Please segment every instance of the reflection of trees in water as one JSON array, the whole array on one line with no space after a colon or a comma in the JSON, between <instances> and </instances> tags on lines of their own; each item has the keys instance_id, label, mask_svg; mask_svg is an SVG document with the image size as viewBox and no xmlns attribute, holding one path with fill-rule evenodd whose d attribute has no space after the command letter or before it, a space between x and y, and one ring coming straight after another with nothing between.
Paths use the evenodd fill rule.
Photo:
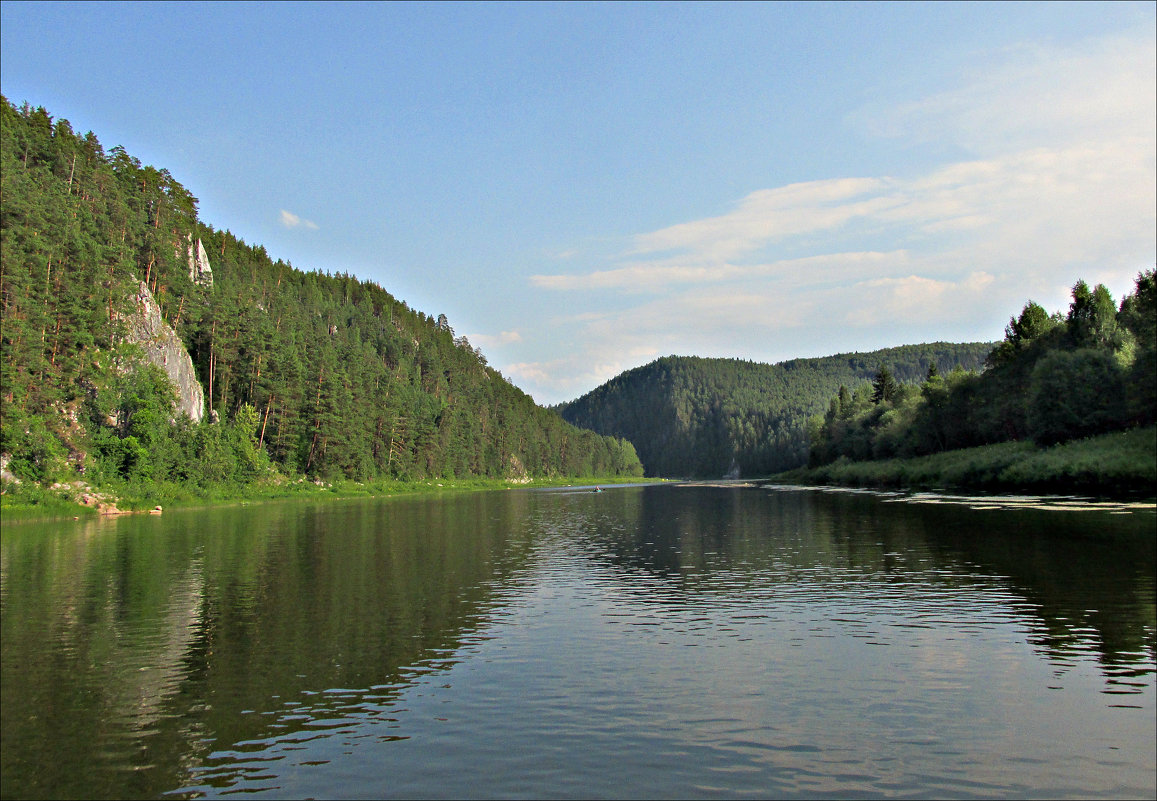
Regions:
<instances>
[{"instance_id":1,"label":"reflection of trees in water","mask_svg":"<svg viewBox=\"0 0 1157 801\"><path fill-rule=\"evenodd\" d=\"M144 551L123 536L122 520L91 520L80 524L30 525L19 531L6 531L2 552L4 568L3 759L4 785L27 797L138 795L152 791L147 769L107 776L107 765L141 762L148 765L168 751L169 703L184 679L184 661L197 636L205 588L202 559L179 538L153 537Z\"/></svg>"},{"instance_id":2,"label":"reflection of trees in water","mask_svg":"<svg viewBox=\"0 0 1157 801\"><path fill-rule=\"evenodd\" d=\"M171 513L163 519L127 518L99 523L89 530L27 532L4 542L3 768L5 789L17 788L24 797L151 797L190 782L190 771L211 760L210 754L276 738L317 735L317 718L385 718L389 703L420 675L448 667L468 634L484 624L527 559L531 548L519 525L526 496L490 493L439 499L277 505ZM226 787L245 769L234 767L222 774L198 779Z\"/></svg>"},{"instance_id":3,"label":"reflection of trees in water","mask_svg":"<svg viewBox=\"0 0 1157 801\"><path fill-rule=\"evenodd\" d=\"M5 532L0 555L3 584L3 767L5 792L23 796L148 797L197 781L225 787L294 739L346 735L319 722L361 722L379 738L392 734L392 703L423 673L449 667L462 647L529 578L547 548L563 543L614 574L633 601L683 607L729 604L739 615L747 598L783 597L804 585L871 604L873 591L922 592L924 600L970 599L978 588L1030 626L1029 638L1059 666L1095 650L1109 679L1125 687L1132 674L1151 674L1154 655L1154 549L1151 516L971 510L893 503L858 494L656 487L587 494L484 493L453 498L282 505L206 510Z\"/></svg>"},{"instance_id":4,"label":"reflection of trees in water","mask_svg":"<svg viewBox=\"0 0 1157 801\"><path fill-rule=\"evenodd\" d=\"M1010 587L1027 600L1040 623L1029 639L1062 665L1075 655L1095 650L1111 682L1149 673L1157 653L1157 612L1154 605L1157 552L1152 514L1112 515L1102 512L1060 512L1025 509L995 512L983 511L972 513L977 523L964 522L942 507L919 507L931 547L983 570L1007 577Z\"/></svg>"},{"instance_id":5,"label":"reflection of trees in water","mask_svg":"<svg viewBox=\"0 0 1157 801\"><path fill-rule=\"evenodd\" d=\"M740 595L745 584L766 587L768 581L789 582L803 575L812 581L818 568L831 578L846 571L854 577L968 588L978 577L1023 599L1013 604L1017 616L1033 620L1028 640L1060 667L1079 654L1096 653L1108 681L1128 686L1128 679L1151 673L1157 649L1154 575L1157 559L1151 512L1115 516L1104 512L1062 512L1031 509L975 510L954 506L886 502L880 496L850 492L817 492L695 487L659 487L621 498L622 509L591 514L585 535L599 560L650 579L647 586L660 602L685 602L720 590ZM624 532L620 514L632 521Z\"/></svg>"}]
</instances>

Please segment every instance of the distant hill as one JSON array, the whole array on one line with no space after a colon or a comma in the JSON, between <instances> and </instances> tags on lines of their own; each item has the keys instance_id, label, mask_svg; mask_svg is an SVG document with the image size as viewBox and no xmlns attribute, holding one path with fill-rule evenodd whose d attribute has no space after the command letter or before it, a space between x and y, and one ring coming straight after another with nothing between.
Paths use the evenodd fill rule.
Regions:
<instances>
[{"instance_id":1,"label":"distant hill","mask_svg":"<svg viewBox=\"0 0 1157 801\"><path fill-rule=\"evenodd\" d=\"M945 343L941 342L769 364L733 359L670 356L624 373L574 401L556 407L565 420L583 428L632 441L648 476L682 477L759 476L794 468L808 463L807 417L824 412L842 384L852 390L873 378L880 364L888 367L898 382L922 382L933 363L942 374L957 368L979 370L995 343Z\"/></svg>"}]
</instances>

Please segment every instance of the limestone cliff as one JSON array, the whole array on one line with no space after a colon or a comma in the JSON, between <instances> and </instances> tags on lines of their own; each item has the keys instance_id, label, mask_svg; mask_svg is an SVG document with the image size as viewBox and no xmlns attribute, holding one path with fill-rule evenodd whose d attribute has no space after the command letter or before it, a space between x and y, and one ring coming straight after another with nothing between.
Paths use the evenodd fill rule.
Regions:
<instances>
[{"instance_id":1,"label":"limestone cliff","mask_svg":"<svg viewBox=\"0 0 1157 801\"><path fill-rule=\"evenodd\" d=\"M145 283L141 282L136 298L136 308L126 321L126 341L141 347L148 362L157 366L166 372L178 392L177 412L187 414L195 423L203 419L205 402L203 389L197 378L192 360L179 336L163 319L160 308Z\"/></svg>"},{"instance_id":2,"label":"limestone cliff","mask_svg":"<svg viewBox=\"0 0 1157 801\"><path fill-rule=\"evenodd\" d=\"M194 241L190 233L186 238L187 247L186 252L189 270L189 280L196 284L211 287L213 282L213 275L207 253L200 238Z\"/></svg>"}]
</instances>

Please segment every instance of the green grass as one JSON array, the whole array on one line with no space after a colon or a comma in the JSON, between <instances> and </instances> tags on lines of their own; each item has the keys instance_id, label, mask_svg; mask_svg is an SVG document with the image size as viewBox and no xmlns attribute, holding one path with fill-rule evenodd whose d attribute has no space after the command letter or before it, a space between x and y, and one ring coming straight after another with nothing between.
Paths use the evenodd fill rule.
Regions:
<instances>
[{"instance_id":1,"label":"green grass","mask_svg":"<svg viewBox=\"0 0 1157 801\"><path fill-rule=\"evenodd\" d=\"M0 496L0 520L7 522L36 519L70 519L74 517L93 516L97 514L96 510L79 504L71 491L47 488L32 484L5 483L3 492Z\"/></svg>"},{"instance_id":2,"label":"green grass","mask_svg":"<svg viewBox=\"0 0 1157 801\"><path fill-rule=\"evenodd\" d=\"M1157 427L1149 426L1042 448L1028 442L1014 442L950 451L925 457L858 462L842 459L822 467L794 470L775 477L780 481L866 487L909 488L957 488L1004 492L1015 491L1088 494L1111 496L1157 495Z\"/></svg>"},{"instance_id":3,"label":"green grass","mask_svg":"<svg viewBox=\"0 0 1157 801\"><path fill-rule=\"evenodd\" d=\"M139 511L161 506L165 508L246 503L293 498L333 499L359 497L384 497L525 488L601 485L660 481L641 477L564 477L531 479L527 482L493 478L429 479L410 481L381 480L368 483L345 481L328 482L278 476L244 485L222 484L197 489L183 484L159 482L142 483L110 482L94 488L67 486L54 489L27 483L5 483L0 498L0 512L5 521L72 517L97 514L95 509L80 505L79 498L82 493L96 491L107 496L122 511Z\"/></svg>"}]
</instances>

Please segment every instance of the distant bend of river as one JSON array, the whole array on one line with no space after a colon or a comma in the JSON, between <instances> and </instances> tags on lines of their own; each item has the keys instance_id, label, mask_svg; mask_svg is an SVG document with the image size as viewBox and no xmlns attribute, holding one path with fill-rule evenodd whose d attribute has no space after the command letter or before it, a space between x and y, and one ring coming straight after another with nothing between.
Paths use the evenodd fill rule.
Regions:
<instances>
[{"instance_id":1,"label":"distant bend of river","mask_svg":"<svg viewBox=\"0 0 1157 801\"><path fill-rule=\"evenodd\" d=\"M0 793L4 798L197 798L238 794L278 798L718 798L783 797L1121 798L1157 795L1155 740L1157 517L1152 504L1085 505L1058 499L978 499L787 488L647 485L604 489L512 490L437 497L264 504L86 521L6 525L0 532L0 619L2 638Z\"/></svg>"}]
</instances>

